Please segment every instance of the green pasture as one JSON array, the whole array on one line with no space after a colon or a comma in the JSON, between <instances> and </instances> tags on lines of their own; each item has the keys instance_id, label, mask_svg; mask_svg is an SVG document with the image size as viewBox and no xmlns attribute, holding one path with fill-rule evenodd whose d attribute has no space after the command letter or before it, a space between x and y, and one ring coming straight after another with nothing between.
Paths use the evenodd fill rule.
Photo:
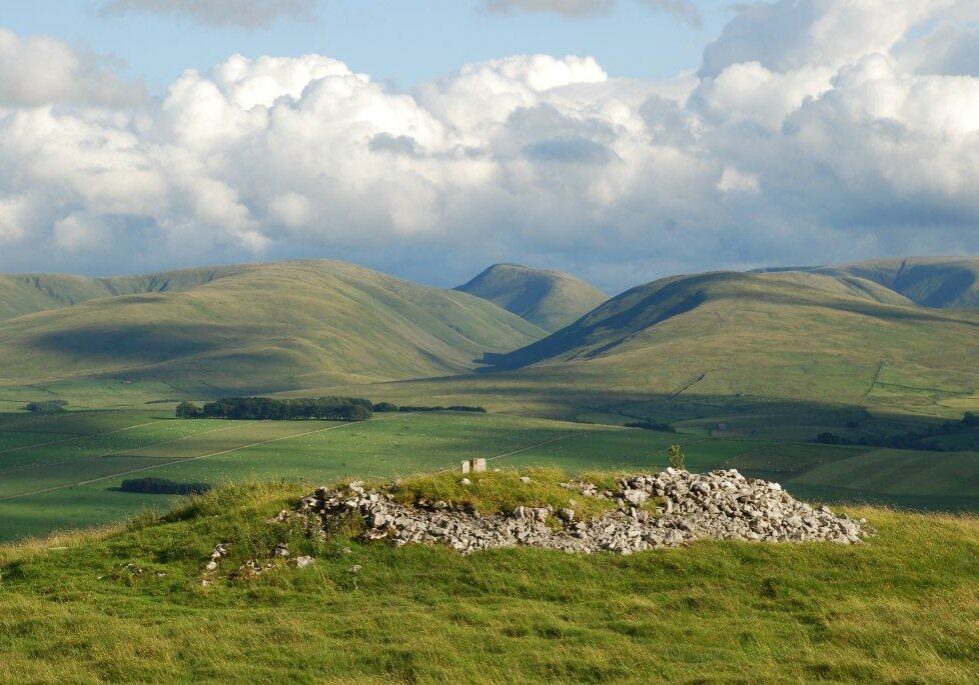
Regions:
<instances>
[{"instance_id":1,"label":"green pasture","mask_svg":"<svg viewBox=\"0 0 979 685\"><path fill-rule=\"evenodd\" d=\"M690 471L736 468L747 474L781 482L798 495L824 501L872 501L933 510L979 510L979 454L973 452L939 453L845 447L689 433L668 434L609 425L580 423L497 414L378 414L373 421L350 424L314 421L274 422L207 420L179 420L162 410L74 412L45 416L0 414L0 540L118 521L144 510L169 506L169 496L123 493L118 488L126 477L158 476L185 482L211 482L288 479L308 483L324 482L341 477L384 478L454 468L464 459L484 456L495 466L557 466L571 473L594 469L645 471L663 468L666 448L673 442L683 445Z\"/></svg>"}]
</instances>

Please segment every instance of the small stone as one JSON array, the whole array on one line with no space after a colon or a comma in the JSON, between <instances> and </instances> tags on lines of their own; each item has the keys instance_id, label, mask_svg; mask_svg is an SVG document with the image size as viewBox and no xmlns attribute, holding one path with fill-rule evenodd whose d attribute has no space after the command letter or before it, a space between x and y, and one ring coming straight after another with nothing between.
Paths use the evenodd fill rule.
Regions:
<instances>
[{"instance_id":1,"label":"small stone","mask_svg":"<svg viewBox=\"0 0 979 685\"><path fill-rule=\"evenodd\" d=\"M362 565L357 565L353 566L348 569L348 572L352 574L356 574L360 572L362 569Z\"/></svg>"},{"instance_id":2,"label":"small stone","mask_svg":"<svg viewBox=\"0 0 979 685\"><path fill-rule=\"evenodd\" d=\"M293 560L296 567L300 568L304 568L314 563L315 559L310 556L299 556Z\"/></svg>"},{"instance_id":3,"label":"small stone","mask_svg":"<svg viewBox=\"0 0 979 685\"><path fill-rule=\"evenodd\" d=\"M460 484L464 486L469 486L473 482L469 479L467 478L463 478L460 480Z\"/></svg>"},{"instance_id":4,"label":"small stone","mask_svg":"<svg viewBox=\"0 0 979 685\"><path fill-rule=\"evenodd\" d=\"M211 561L206 565L205 569L208 571L213 571L217 569L218 565L216 561Z\"/></svg>"},{"instance_id":5,"label":"small stone","mask_svg":"<svg viewBox=\"0 0 979 685\"><path fill-rule=\"evenodd\" d=\"M519 477L521 482L526 484L531 482L531 478L526 476Z\"/></svg>"}]
</instances>

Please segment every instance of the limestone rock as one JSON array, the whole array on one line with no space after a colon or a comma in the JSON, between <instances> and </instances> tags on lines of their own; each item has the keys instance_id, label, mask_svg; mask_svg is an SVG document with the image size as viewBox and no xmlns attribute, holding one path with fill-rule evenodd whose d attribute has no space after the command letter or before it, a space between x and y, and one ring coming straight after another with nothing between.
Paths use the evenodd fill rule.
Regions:
<instances>
[{"instance_id":1,"label":"limestone rock","mask_svg":"<svg viewBox=\"0 0 979 685\"><path fill-rule=\"evenodd\" d=\"M532 546L582 553L606 551L625 554L665 547L674 547L705 539L777 542L828 541L843 544L859 543L866 534L862 522L833 514L827 506L817 509L795 500L777 484L745 477L733 469L700 474L669 468L661 473L631 476L618 481L615 490L602 491L591 483L566 483L561 486L585 496L616 500L620 508L589 520L579 520L574 509L566 508L557 511L558 527L554 529L546 524L554 510L548 508L519 506L509 514L482 515L444 501L423 502L411 507L395 503L385 493L351 486L347 492L321 488L301 501L300 508L314 513L323 536L332 520L352 513L360 517L365 525L364 540L387 539L397 546L408 544L444 544L464 554L483 549L519 546ZM653 515L643 507L653 498L661 498L660 516ZM360 571L359 565L350 568L351 574Z\"/></svg>"}]
</instances>

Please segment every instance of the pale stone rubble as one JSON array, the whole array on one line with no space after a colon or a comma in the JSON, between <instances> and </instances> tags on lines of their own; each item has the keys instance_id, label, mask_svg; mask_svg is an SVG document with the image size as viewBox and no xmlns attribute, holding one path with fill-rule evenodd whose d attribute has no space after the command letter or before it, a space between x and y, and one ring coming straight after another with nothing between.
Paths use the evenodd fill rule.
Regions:
<instances>
[{"instance_id":1,"label":"pale stone rubble","mask_svg":"<svg viewBox=\"0 0 979 685\"><path fill-rule=\"evenodd\" d=\"M363 524L363 540L388 540L398 546L410 543L445 544L464 554L483 549L528 546L583 553L606 551L626 554L653 549L680 546L697 540L716 539L777 542L829 541L846 544L859 543L866 534L865 521L835 515L828 507L814 508L791 497L778 484L744 477L734 469L699 475L670 468L660 473L622 478L614 491L603 491L589 483L562 483L576 496L615 499L618 509L589 520L580 520L571 506L562 509L519 507L507 514L482 515L444 502L425 502L411 508L393 501L385 493L354 483L342 491L323 487L301 500L298 512L282 511L276 519L282 522L297 517L326 536L334 523L348 516L359 517Z\"/></svg>"}]
</instances>

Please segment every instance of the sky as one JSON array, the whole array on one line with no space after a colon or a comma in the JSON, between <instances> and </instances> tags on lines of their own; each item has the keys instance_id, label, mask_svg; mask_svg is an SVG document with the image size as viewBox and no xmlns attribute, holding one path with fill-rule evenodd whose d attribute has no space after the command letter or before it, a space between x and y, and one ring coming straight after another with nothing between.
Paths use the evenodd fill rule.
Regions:
<instances>
[{"instance_id":1,"label":"sky","mask_svg":"<svg viewBox=\"0 0 979 685\"><path fill-rule=\"evenodd\" d=\"M875 257L979 253L979 3L971 0L790 0L735 5L715 0L436 0L430 2L299 0L4 0L0 13L0 272L53 271L108 275L212 264L308 257L347 259L413 280L445 286L461 283L491 263L503 261L567 270L611 292L673 273L851 261Z\"/></svg>"}]
</instances>

